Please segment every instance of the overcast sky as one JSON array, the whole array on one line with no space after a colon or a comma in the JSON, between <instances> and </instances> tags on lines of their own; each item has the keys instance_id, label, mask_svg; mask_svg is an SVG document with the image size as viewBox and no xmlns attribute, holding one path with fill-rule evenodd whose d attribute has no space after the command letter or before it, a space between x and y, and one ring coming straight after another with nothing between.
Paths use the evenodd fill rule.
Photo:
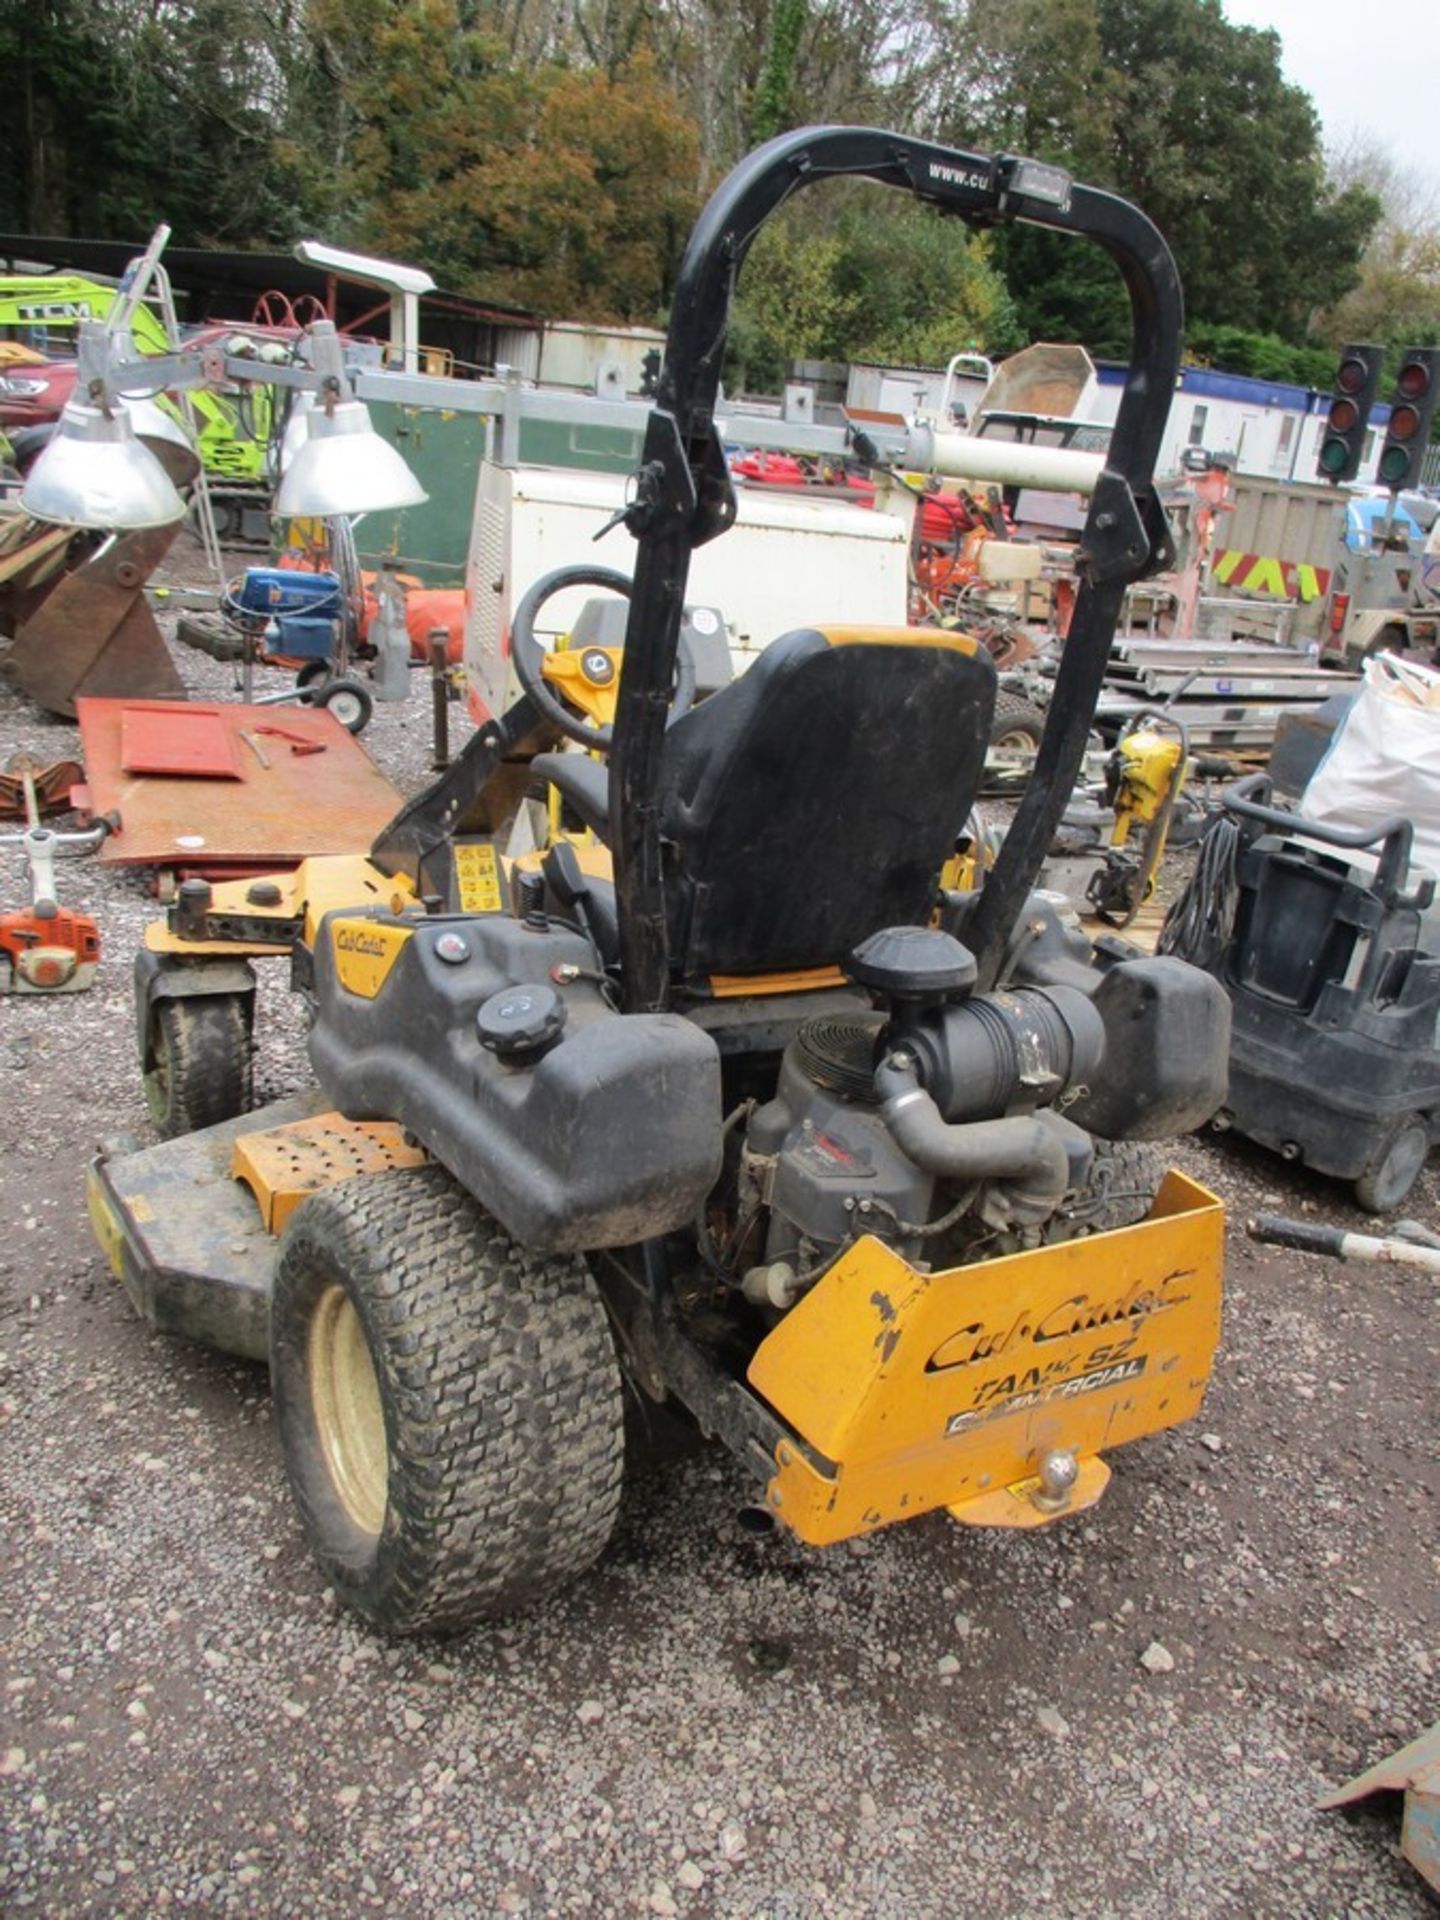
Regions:
<instances>
[{"instance_id":1,"label":"overcast sky","mask_svg":"<svg viewBox=\"0 0 1440 1920\"><path fill-rule=\"evenodd\" d=\"M1324 126L1327 145L1343 142L1357 127L1381 139L1402 169L1419 177L1440 199L1440 136L1436 110L1440 100L1440 0L1379 0L1368 8L1354 0L1223 0L1225 14L1233 23L1274 29L1281 35L1283 72L1311 95Z\"/></svg>"}]
</instances>

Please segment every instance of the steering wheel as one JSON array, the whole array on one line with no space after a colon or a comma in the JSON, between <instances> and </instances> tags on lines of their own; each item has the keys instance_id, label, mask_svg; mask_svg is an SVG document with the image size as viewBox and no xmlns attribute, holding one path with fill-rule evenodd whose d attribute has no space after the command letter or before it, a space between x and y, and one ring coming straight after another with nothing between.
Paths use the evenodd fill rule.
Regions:
<instances>
[{"instance_id":1,"label":"steering wheel","mask_svg":"<svg viewBox=\"0 0 1440 1920\"><path fill-rule=\"evenodd\" d=\"M600 586L630 598L633 583L624 575L610 568L581 563L560 567L543 576L530 587L513 613L510 649L521 686L545 718L572 739L593 750L607 753L613 741L613 724L598 723L599 712L613 712L614 691L619 679L622 649L593 646L564 650L545 649L535 635L535 621L542 606L557 593L575 586ZM690 709L695 698L696 672L693 652L683 630L679 642L669 720L674 721ZM561 686L569 696L568 706L551 687Z\"/></svg>"}]
</instances>

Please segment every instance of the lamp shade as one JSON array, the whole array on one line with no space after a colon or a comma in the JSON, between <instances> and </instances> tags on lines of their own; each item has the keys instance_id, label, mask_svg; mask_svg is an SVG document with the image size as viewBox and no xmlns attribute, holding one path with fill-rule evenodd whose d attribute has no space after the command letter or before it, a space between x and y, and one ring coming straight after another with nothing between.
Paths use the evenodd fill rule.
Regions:
<instances>
[{"instance_id":1,"label":"lamp shade","mask_svg":"<svg viewBox=\"0 0 1440 1920\"><path fill-rule=\"evenodd\" d=\"M72 400L63 408L58 430L30 469L20 496L22 509L35 520L105 530L134 530L172 523L184 517L185 505L155 454L137 437L133 417L123 405L108 413L91 403Z\"/></svg>"},{"instance_id":2,"label":"lamp shade","mask_svg":"<svg viewBox=\"0 0 1440 1920\"><path fill-rule=\"evenodd\" d=\"M278 475L283 476L308 439L309 417L316 404L316 395L304 390L298 390L291 397L290 409L275 464Z\"/></svg>"},{"instance_id":3,"label":"lamp shade","mask_svg":"<svg viewBox=\"0 0 1440 1920\"><path fill-rule=\"evenodd\" d=\"M202 462L194 443L183 427L153 399L124 397L122 404L130 416L137 439L157 457L166 474L177 488L189 485L198 475Z\"/></svg>"},{"instance_id":4,"label":"lamp shade","mask_svg":"<svg viewBox=\"0 0 1440 1920\"><path fill-rule=\"evenodd\" d=\"M307 436L283 472L275 504L278 516L325 518L422 504L429 497L400 454L377 434L365 404L346 399L329 410L317 406L306 417Z\"/></svg>"}]
</instances>

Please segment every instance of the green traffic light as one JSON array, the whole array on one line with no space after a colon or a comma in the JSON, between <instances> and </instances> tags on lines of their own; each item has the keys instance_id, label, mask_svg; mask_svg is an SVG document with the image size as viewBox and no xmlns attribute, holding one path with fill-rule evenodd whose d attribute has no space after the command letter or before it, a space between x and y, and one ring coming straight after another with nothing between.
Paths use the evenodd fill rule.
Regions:
<instances>
[{"instance_id":1,"label":"green traffic light","mask_svg":"<svg viewBox=\"0 0 1440 1920\"><path fill-rule=\"evenodd\" d=\"M1349 449L1343 440L1331 438L1324 441L1319 454L1319 465L1326 474L1337 475L1343 470L1349 460Z\"/></svg>"},{"instance_id":2,"label":"green traffic light","mask_svg":"<svg viewBox=\"0 0 1440 1920\"><path fill-rule=\"evenodd\" d=\"M1402 446L1392 446L1385 449L1379 462L1378 475L1382 483L1392 487L1401 485L1408 476L1411 463L1410 451Z\"/></svg>"}]
</instances>

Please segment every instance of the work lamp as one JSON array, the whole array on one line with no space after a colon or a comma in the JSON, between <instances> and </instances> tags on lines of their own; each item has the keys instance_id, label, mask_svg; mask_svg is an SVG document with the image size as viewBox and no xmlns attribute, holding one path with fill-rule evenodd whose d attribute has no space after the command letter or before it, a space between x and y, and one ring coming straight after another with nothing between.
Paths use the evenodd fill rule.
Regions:
<instances>
[{"instance_id":1,"label":"work lamp","mask_svg":"<svg viewBox=\"0 0 1440 1920\"><path fill-rule=\"evenodd\" d=\"M129 406L72 399L63 409L57 431L30 469L20 496L22 509L35 520L105 530L129 531L164 525L184 518L185 504L157 455L138 437L136 416ZM166 418L153 403L144 403L141 418L148 430L148 413Z\"/></svg>"},{"instance_id":2,"label":"work lamp","mask_svg":"<svg viewBox=\"0 0 1440 1920\"><path fill-rule=\"evenodd\" d=\"M274 511L280 516L324 518L418 505L429 497L400 454L376 432L367 406L352 398L338 398L331 393L304 416L305 435L282 474Z\"/></svg>"}]
</instances>

